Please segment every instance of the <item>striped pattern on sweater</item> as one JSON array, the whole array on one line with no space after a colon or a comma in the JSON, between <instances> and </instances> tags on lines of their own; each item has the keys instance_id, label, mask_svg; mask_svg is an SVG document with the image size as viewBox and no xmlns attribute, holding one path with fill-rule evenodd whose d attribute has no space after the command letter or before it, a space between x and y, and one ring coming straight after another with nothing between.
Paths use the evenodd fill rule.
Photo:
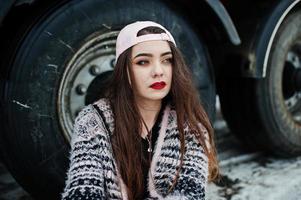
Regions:
<instances>
[{"instance_id":1,"label":"striped pattern on sweater","mask_svg":"<svg viewBox=\"0 0 301 200\"><path fill-rule=\"evenodd\" d=\"M66 185L62 194L62 200L77 199L127 199L126 188L116 166L116 162L114 158L110 139L110 135L114 129L114 121L112 111L107 99L100 99L95 103L103 113L101 117L91 104L84 108L75 119L73 135L71 140L70 163L69 169L67 173ZM149 199L197 199L204 200L208 173L208 159L203 149L193 134L189 134L189 130L185 127L185 144L186 150L184 156L184 161L178 181L173 191L169 194L168 191L175 177L177 168L180 162L180 143L176 120L176 112L169 107L171 106L166 106L160 127L159 136L154 149L154 154L149 172L148 181L148 189L150 193ZM204 134L207 135L207 130L200 124Z\"/></svg>"}]
</instances>

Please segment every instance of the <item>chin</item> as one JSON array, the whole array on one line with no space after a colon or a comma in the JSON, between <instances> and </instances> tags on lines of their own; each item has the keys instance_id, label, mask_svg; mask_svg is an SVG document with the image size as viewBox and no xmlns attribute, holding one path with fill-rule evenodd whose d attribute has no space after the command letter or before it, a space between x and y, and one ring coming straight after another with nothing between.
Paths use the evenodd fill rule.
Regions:
<instances>
[{"instance_id":1,"label":"chin","mask_svg":"<svg viewBox=\"0 0 301 200\"><path fill-rule=\"evenodd\" d=\"M163 93L165 94L158 94L151 96L147 97L150 99L155 100L161 100L165 97L166 97L168 93Z\"/></svg>"}]
</instances>

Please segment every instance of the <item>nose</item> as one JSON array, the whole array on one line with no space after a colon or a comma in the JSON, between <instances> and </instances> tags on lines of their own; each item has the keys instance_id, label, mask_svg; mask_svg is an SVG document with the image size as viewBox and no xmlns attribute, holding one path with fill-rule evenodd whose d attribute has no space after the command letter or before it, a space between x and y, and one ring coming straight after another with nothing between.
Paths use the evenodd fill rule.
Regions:
<instances>
[{"instance_id":1,"label":"nose","mask_svg":"<svg viewBox=\"0 0 301 200\"><path fill-rule=\"evenodd\" d=\"M161 63L159 62L155 62L153 68L152 72L152 76L155 77L159 76L159 77L163 76L164 71L162 67L163 67Z\"/></svg>"}]
</instances>

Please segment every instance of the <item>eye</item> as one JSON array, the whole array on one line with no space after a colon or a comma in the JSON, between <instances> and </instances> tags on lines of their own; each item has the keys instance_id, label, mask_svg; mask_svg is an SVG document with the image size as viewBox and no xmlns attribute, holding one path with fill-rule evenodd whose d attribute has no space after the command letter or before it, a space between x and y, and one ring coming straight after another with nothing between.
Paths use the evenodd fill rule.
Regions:
<instances>
[{"instance_id":1,"label":"eye","mask_svg":"<svg viewBox=\"0 0 301 200\"><path fill-rule=\"evenodd\" d=\"M170 64L174 63L173 62L173 58L171 57L169 58L167 58L163 60L163 63Z\"/></svg>"},{"instance_id":2,"label":"eye","mask_svg":"<svg viewBox=\"0 0 301 200\"><path fill-rule=\"evenodd\" d=\"M135 63L138 65L139 65L143 66L148 64L150 62L146 60L141 60Z\"/></svg>"}]
</instances>

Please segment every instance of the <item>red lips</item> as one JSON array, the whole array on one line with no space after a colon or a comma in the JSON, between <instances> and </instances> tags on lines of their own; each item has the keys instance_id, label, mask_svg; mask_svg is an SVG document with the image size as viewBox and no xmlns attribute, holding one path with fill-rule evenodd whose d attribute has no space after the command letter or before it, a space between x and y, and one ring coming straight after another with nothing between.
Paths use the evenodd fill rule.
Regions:
<instances>
[{"instance_id":1,"label":"red lips","mask_svg":"<svg viewBox=\"0 0 301 200\"><path fill-rule=\"evenodd\" d=\"M167 84L163 81L159 82L157 82L153 83L150 87L157 90L163 89L166 85Z\"/></svg>"}]
</instances>

